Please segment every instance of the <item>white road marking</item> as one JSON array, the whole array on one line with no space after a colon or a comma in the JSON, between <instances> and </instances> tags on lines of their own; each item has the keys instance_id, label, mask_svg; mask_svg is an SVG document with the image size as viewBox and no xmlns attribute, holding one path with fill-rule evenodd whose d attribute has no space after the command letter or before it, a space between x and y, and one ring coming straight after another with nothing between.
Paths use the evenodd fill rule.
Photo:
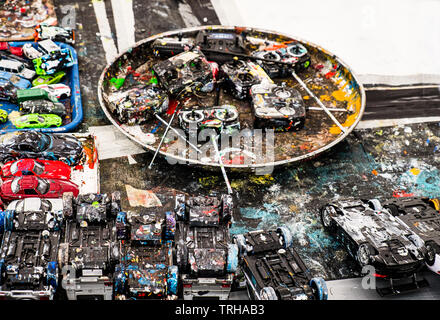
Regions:
<instances>
[{"instance_id":1,"label":"white road marking","mask_svg":"<svg viewBox=\"0 0 440 320\"><path fill-rule=\"evenodd\" d=\"M431 122L440 122L440 117L417 117L415 118L408 118L394 119L372 120L363 120L359 122L355 129L356 130L368 129L373 128L386 127L402 125Z\"/></svg>"},{"instance_id":2,"label":"white road marking","mask_svg":"<svg viewBox=\"0 0 440 320\"><path fill-rule=\"evenodd\" d=\"M105 6L104 0L91 0L94 8L95 14L97 20L101 41L105 52L107 63L111 62L118 54L116 46L113 40L111 30L107 16Z\"/></svg>"},{"instance_id":3,"label":"white road marking","mask_svg":"<svg viewBox=\"0 0 440 320\"><path fill-rule=\"evenodd\" d=\"M135 155L136 154L145 153L146 151L130 140L124 135L113 125L109 125L105 126L93 126L89 128L89 132L96 136L96 147L98 151L98 156L99 160L102 160L127 156ZM132 164L130 159L129 157L129 163Z\"/></svg>"},{"instance_id":4,"label":"white road marking","mask_svg":"<svg viewBox=\"0 0 440 320\"><path fill-rule=\"evenodd\" d=\"M199 26L202 25L193 13L191 7L186 3L180 3L179 1L178 10L184 22L186 27L190 27Z\"/></svg>"},{"instance_id":5,"label":"white road marking","mask_svg":"<svg viewBox=\"0 0 440 320\"><path fill-rule=\"evenodd\" d=\"M133 0L111 0L112 8L116 31L117 37L117 42L119 53L126 51L127 49L135 44L135 21L133 9Z\"/></svg>"}]
</instances>

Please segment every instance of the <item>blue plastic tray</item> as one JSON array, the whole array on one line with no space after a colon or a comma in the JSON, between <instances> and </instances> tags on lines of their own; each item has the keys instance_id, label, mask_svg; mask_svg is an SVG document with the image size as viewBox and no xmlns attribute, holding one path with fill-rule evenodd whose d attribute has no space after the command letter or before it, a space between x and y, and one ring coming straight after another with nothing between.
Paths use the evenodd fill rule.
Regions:
<instances>
[{"instance_id":1,"label":"blue plastic tray","mask_svg":"<svg viewBox=\"0 0 440 320\"><path fill-rule=\"evenodd\" d=\"M51 128L46 128L18 129L8 120L5 124L0 124L0 133L31 130L45 132L55 132L59 133L64 132L69 132L75 129L81 122L83 118L83 113L81 97L77 54L74 48L67 44L60 42L54 42L62 48L67 48L71 50L74 63L72 67L64 69L62 70L67 73L60 83L63 83L69 86L71 90L70 104L72 109L71 122L59 127ZM4 100L0 100L0 108L6 110L8 113L19 110L19 106L8 101ZM36 49L37 43L35 42L10 42L9 45L15 47L20 47L27 43L31 43Z\"/></svg>"}]
</instances>

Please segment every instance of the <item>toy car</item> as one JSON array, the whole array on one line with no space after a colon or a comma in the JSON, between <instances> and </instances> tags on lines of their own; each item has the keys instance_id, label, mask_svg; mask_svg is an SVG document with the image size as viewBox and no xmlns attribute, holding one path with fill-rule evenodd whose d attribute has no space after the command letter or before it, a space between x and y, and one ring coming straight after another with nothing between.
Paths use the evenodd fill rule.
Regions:
<instances>
[{"instance_id":1,"label":"toy car","mask_svg":"<svg viewBox=\"0 0 440 320\"><path fill-rule=\"evenodd\" d=\"M291 87L287 87L284 82L280 85L267 82L263 82L263 83L252 86L250 92L252 99L252 106L255 117L254 128L272 128L277 131L281 131L300 130L304 125L306 113L306 109L301 95L297 90Z\"/></svg>"},{"instance_id":2,"label":"toy car","mask_svg":"<svg viewBox=\"0 0 440 320\"><path fill-rule=\"evenodd\" d=\"M60 117L66 117L67 113L66 107L61 103L57 102L55 103L51 101L45 100L28 100L20 103L19 111L23 114L51 114L56 115Z\"/></svg>"},{"instance_id":3,"label":"toy car","mask_svg":"<svg viewBox=\"0 0 440 320\"><path fill-rule=\"evenodd\" d=\"M37 205L38 199L27 199L18 203L11 203L9 208L17 209L4 212L5 232L0 251L0 300L6 300L20 299L27 300L48 300L53 298L58 285L58 278L59 270L57 261L58 249L61 233L60 229L63 220L62 211L53 210L47 204L43 205L44 200L39 201L41 205Z\"/></svg>"},{"instance_id":4,"label":"toy car","mask_svg":"<svg viewBox=\"0 0 440 320\"><path fill-rule=\"evenodd\" d=\"M169 99L167 94L165 91L154 85L150 85L146 86L140 86L129 89L123 92L117 92L112 94L109 98L109 100L112 111L122 123L130 124L142 124L152 119L154 113L162 114L168 109Z\"/></svg>"},{"instance_id":5,"label":"toy car","mask_svg":"<svg viewBox=\"0 0 440 320\"><path fill-rule=\"evenodd\" d=\"M211 92L214 88L213 84L214 82L212 68L202 53L198 51L185 51L166 60L159 62L152 67L160 83L171 95L178 96L185 93L192 92Z\"/></svg>"},{"instance_id":6,"label":"toy car","mask_svg":"<svg viewBox=\"0 0 440 320\"><path fill-rule=\"evenodd\" d=\"M23 63L17 61L2 59L0 61L0 71L5 72L7 72L15 74L20 77L27 80L31 80L35 75L35 71L32 70L27 68Z\"/></svg>"},{"instance_id":7,"label":"toy car","mask_svg":"<svg viewBox=\"0 0 440 320\"><path fill-rule=\"evenodd\" d=\"M27 43L22 46L23 53L25 57L31 60L38 58L39 58L44 55L43 54L43 53L39 51L30 43Z\"/></svg>"},{"instance_id":8,"label":"toy car","mask_svg":"<svg viewBox=\"0 0 440 320\"><path fill-rule=\"evenodd\" d=\"M50 95L55 97L58 99L63 99L67 98L71 95L71 91L70 87L64 84L58 83L60 84L52 84L50 85L44 84L36 86L34 87L37 88L42 89L49 93Z\"/></svg>"},{"instance_id":9,"label":"toy car","mask_svg":"<svg viewBox=\"0 0 440 320\"><path fill-rule=\"evenodd\" d=\"M62 269L62 283L69 300L79 300L83 299L98 300L112 300L113 294L113 282L114 268L120 256L118 243L116 239L115 217L120 210L120 192L114 192L111 196L104 194L82 194L75 199L73 194L67 192L63 196L64 216L66 220L65 238L59 247L59 262Z\"/></svg>"},{"instance_id":10,"label":"toy car","mask_svg":"<svg viewBox=\"0 0 440 320\"><path fill-rule=\"evenodd\" d=\"M118 239L123 240L120 264L116 266L115 299L121 300L130 299L176 299L178 287L178 267L173 265L172 246L176 224L174 212L164 212L163 207L156 207L138 212L120 212L117 217L116 228L117 226Z\"/></svg>"},{"instance_id":11,"label":"toy car","mask_svg":"<svg viewBox=\"0 0 440 320\"><path fill-rule=\"evenodd\" d=\"M39 58L33 60L35 70L37 75L49 75L61 70L61 69L68 68L73 66L73 59L71 51L68 48L64 48L57 51L53 51Z\"/></svg>"},{"instance_id":12,"label":"toy car","mask_svg":"<svg viewBox=\"0 0 440 320\"><path fill-rule=\"evenodd\" d=\"M51 75L41 75L32 81L32 85L35 86L46 84L48 85L53 84L60 82L63 77L64 77L66 73L63 71L59 71Z\"/></svg>"},{"instance_id":13,"label":"toy car","mask_svg":"<svg viewBox=\"0 0 440 320\"><path fill-rule=\"evenodd\" d=\"M246 279L250 298L260 300L327 300L328 293L325 281L321 277L313 278L302 260L293 247L293 238L288 228L283 226L273 230L266 231L260 230L234 236L233 241L237 244L240 256L240 265Z\"/></svg>"},{"instance_id":14,"label":"toy car","mask_svg":"<svg viewBox=\"0 0 440 320\"><path fill-rule=\"evenodd\" d=\"M45 179L35 176L23 176L21 177L17 177L6 179L0 187L1 197L6 200L11 200L25 198L32 198L36 197L47 198L60 198L66 192L72 192L77 196L79 192L78 186L74 183L68 180L58 179Z\"/></svg>"},{"instance_id":15,"label":"toy car","mask_svg":"<svg viewBox=\"0 0 440 320\"><path fill-rule=\"evenodd\" d=\"M383 203L383 207L387 209L395 217L401 221L424 241L427 251L426 262L428 269L440 275L440 217L438 203L439 199L434 199L410 197L411 198L402 197L389 200Z\"/></svg>"},{"instance_id":16,"label":"toy car","mask_svg":"<svg viewBox=\"0 0 440 320\"><path fill-rule=\"evenodd\" d=\"M204 129L214 129L217 134L223 133L227 133L231 134L240 130L239 114L235 106L229 105L224 105L222 106L204 109L199 109L196 107L189 111L180 111L178 115L180 127L187 133L193 132L197 134Z\"/></svg>"},{"instance_id":17,"label":"toy car","mask_svg":"<svg viewBox=\"0 0 440 320\"><path fill-rule=\"evenodd\" d=\"M66 163L59 161L46 160L34 159L28 159L24 158L26 159L22 159L5 163L1 168L1 173L3 181L4 180L11 177L15 177L31 175L38 176L42 178L46 178L61 179L69 180L71 175L71 169Z\"/></svg>"},{"instance_id":18,"label":"toy car","mask_svg":"<svg viewBox=\"0 0 440 320\"><path fill-rule=\"evenodd\" d=\"M232 54L244 54L245 52L243 37L235 32L220 32L214 31L202 30L197 34L196 39L196 43L200 48L200 49L205 55L209 60L213 60L219 63L223 63L232 59L233 55ZM226 52L231 54L224 54L220 52Z\"/></svg>"},{"instance_id":19,"label":"toy car","mask_svg":"<svg viewBox=\"0 0 440 320\"><path fill-rule=\"evenodd\" d=\"M31 82L16 75L12 73L1 71L0 72L0 80L4 80L8 81L18 89L26 89L30 87L31 87Z\"/></svg>"},{"instance_id":20,"label":"toy car","mask_svg":"<svg viewBox=\"0 0 440 320\"><path fill-rule=\"evenodd\" d=\"M194 46L194 40L187 38L173 38L166 37L154 40L152 44L152 49L155 55L168 58L175 55L183 52L187 49L192 49Z\"/></svg>"},{"instance_id":21,"label":"toy car","mask_svg":"<svg viewBox=\"0 0 440 320\"><path fill-rule=\"evenodd\" d=\"M183 299L188 300L199 298L217 298L223 300L228 299L234 277L238 264L238 249L236 244L231 243L229 228L235 208L232 196L224 195L219 199L215 197L190 197L186 199L184 195L178 194L175 199L175 212L177 221L175 235L175 242L176 246L175 253L176 260L181 276L181 284L183 288Z\"/></svg>"},{"instance_id":22,"label":"toy car","mask_svg":"<svg viewBox=\"0 0 440 320\"><path fill-rule=\"evenodd\" d=\"M1 109L0 110L0 123L4 123L7 122L8 118L8 114L5 110Z\"/></svg>"},{"instance_id":23,"label":"toy car","mask_svg":"<svg viewBox=\"0 0 440 320\"><path fill-rule=\"evenodd\" d=\"M46 24L41 24L35 27L34 37L35 41L43 40L48 39L55 41L64 42L72 44L76 43L75 42L75 33L73 29L67 28L63 28L55 26L51 26Z\"/></svg>"},{"instance_id":24,"label":"toy car","mask_svg":"<svg viewBox=\"0 0 440 320\"><path fill-rule=\"evenodd\" d=\"M22 90L17 90L17 102L20 103L31 100L48 100L54 103L58 103L59 102L57 98L46 91L42 89L38 88L32 88L28 89Z\"/></svg>"},{"instance_id":25,"label":"toy car","mask_svg":"<svg viewBox=\"0 0 440 320\"><path fill-rule=\"evenodd\" d=\"M375 276L384 279L390 279L390 288L376 288L380 295L385 295L395 293L404 290L404 288L393 284L393 280L412 277L413 283L405 285L405 290L427 286L426 280L416 280L415 274L423 268L427 252L422 240L406 226L394 217L386 210L384 210L377 199L363 200L348 199L331 202L322 207L320 211L321 219L324 228L336 236L339 241L345 246L349 254L356 260L360 267L370 265L375 268Z\"/></svg>"},{"instance_id":26,"label":"toy car","mask_svg":"<svg viewBox=\"0 0 440 320\"><path fill-rule=\"evenodd\" d=\"M59 127L62 123L62 119L58 115L52 114L44 114L32 113L34 114L29 114L16 118L14 122L15 127L20 129L25 128L40 128Z\"/></svg>"},{"instance_id":27,"label":"toy car","mask_svg":"<svg viewBox=\"0 0 440 320\"><path fill-rule=\"evenodd\" d=\"M7 80L0 79L0 100L7 100L11 102L12 103L16 103L17 99L17 90L15 86Z\"/></svg>"},{"instance_id":28,"label":"toy car","mask_svg":"<svg viewBox=\"0 0 440 320\"><path fill-rule=\"evenodd\" d=\"M271 78L284 77L289 77L293 69L296 72L300 72L306 69L310 66L311 60L310 55L307 50L302 44L297 42L293 43L285 43L277 45L273 45L265 48L264 50L259 51L255 51L251 54L255 57L277 61L291 64L291 66L274 62L275 63L258 60L257 61L269 75Z\"/></svg>"},{"instance_id":29,"label":"toy car","mask_svg":"<svg viewBox=\"0 0 440 320\"><path fill-rule=\"evenodd\" d=\"M248 61L234 59L234 60L225 63L221 66L220 70L223 72L227 87L230 93L236 98L241 100L245 99L249 97L250 89L253 85L259 84L265 81L265 82L274 83L271 79L266 73L258 64Z\"/></svg>"},{"instance_id":30,"label":"toy car","mask_svg":"<svg viewBox=\"0 0 440 320\"><path fill-rule=\"evenodd\" d=\"M9 161L21 158L36 158L48 160L60 160L71 166L78 164L84 156L82 143L77 139L71 136L60 134L49 134L33 131L22 131L20 132L8 133L0 135L0 162L5 163Z\"/></svg>"}]
</instances>

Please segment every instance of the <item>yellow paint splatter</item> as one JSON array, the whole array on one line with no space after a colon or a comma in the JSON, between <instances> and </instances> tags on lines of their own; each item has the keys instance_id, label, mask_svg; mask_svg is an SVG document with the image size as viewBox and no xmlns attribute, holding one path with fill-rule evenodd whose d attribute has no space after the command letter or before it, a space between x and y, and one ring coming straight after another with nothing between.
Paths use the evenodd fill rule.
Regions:
<instances>
[{"instance_id":1,"label":"yellow paint splatter","mask_svg":"<svg viewBox=\"0 0 440 320\"><path fill-rule=\"evenodd\" d=\"M211 176L209 177L199 178L199 182L202 186L207 187L212 186L216 186L219 181L219 177L215 176Z\"/></svg>"},{"instance_id":2,"label":"yellow paint splatter","mask_svg":"<svg viewBox=\"0 0 440 320\"><path fill-rule=\"evenodd\" d=\"M320 98L321 101L330 101L331 99L331 97L327 95L321 95Z\"/></svg>"},{"instance_id":3,"label":"yellow paint splatter","mask_svg":"<svg viewBox=\"0 0 440 320\"><path fill-rule=\"evenodd\" d=\"M410 172L414 175L418 175L421 171L421 170L417 168L414 168L410 169Z\"/></svg>"},{"instance_id":4,"label":"yellow paint splatter","mask_svg":"<svg viewBox=\"0 0 440 320\"><path fill-rule=\"evenodd\" d=\"M307 95L306 95L304 96L303 97L304 100L308 100L311 98Z\"/></svg>"},{"instance_id":5,"label":"yellow paint splatter","mask_svg":"<svg viewBox=\"0 0 440 320\"><path fill-rule=\"evenodd\" d=\"M252 183L259 184L268 184L273 182L274 178L269 174L265 175L257 176L250 176L250 180Z\"/></svg>"},{"instance_id":6,"label":"yellow paint splatter","mask_svg":"<svg viewBox=\"0 0 440 320\"><path fill-rule=\"evenodd\" d=\"M332 93L332 95L336 100L341 101L347 101L349 100L349 96L342 90L337 90Z\"/></svg>"}]
</instances>

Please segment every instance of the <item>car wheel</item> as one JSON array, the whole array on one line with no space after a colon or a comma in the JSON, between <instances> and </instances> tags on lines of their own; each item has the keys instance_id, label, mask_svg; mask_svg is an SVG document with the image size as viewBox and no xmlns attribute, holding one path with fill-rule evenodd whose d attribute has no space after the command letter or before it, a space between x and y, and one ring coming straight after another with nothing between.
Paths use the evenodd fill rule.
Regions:
<instances>
[{"instance_id":1,"label":"car wheel","mask_svg":"<svg viewBox=\"0 0 440 320\"><path fill-rule=\"evenodd\" d=\"M332 217L336 215L337 215L336 208L335 210L334 206L329 205L322 208L320 214L322 224L326 230L330 231L334 231L336 225Z\"/></svg>"},{"instance_id":2,"label":"car wheel","mask_svg":"<svg viewBox=\"0 0 440 320\"><path fill-rule=\"evenodd\" d=\"M191 111L187 111L183 112L182 116L182 120L188 124L195 123L199 123L203 121L204 119L204 115L202 111L197 110L193 110Z\"/></svg>"},{"instance_id":3,"label":"car wheel","mask_svg":"<svg viewBox=\"0 0 440 320\"><path fill-rule=\"evenodd\" d=\"M365 243L360 245L359 245L356 256L356 258L361 267L368 265L370 262L370 254L369 245Z\"/></svg>"},{"instance_id":4,"label":"car wheel","mask_svg":"<svg viewBox=\"0 0 440 320\"><path fill-rule=\"evenodd\" d=\"M272 287L263 287L260 292L260 296L261 300L278 300L278 298L275 291Z\"/></svg>"},{"instance_id":5,"label":"car wheel","mask_svg":"<svg viewBox=\"0 0 440 320\"><path fill-rule=\"evenodd\" d=\"M368 203L370 207L371 208L376 211L379 211L383 209L383 208L379 200L377 199L372 199L368 201Z\"/></svg>"},{"instance_id":6,"label":"car wheel","mask_svg":"<svg viewBox=\"0 0 440 320\"><path fill-rule=\"evenodd\" d=\"M240 258L243 257L246 253L246 240L244 236L245 235L239 234L235 236L234 235L233 242L237 245L238 249L239 256Z\"/></svg>"},{"instance_id":7,"label":"car wheel","mask_svg":"<svg viewBox=\"0 0 440 320\"><path fill-rule=\"evenodd\" d=\"M327 300L328 298L328 289L326 283L324 279L320 277L315 277L317 278L312 278L310 281L310 285L312 289L314 296L316 300Z\"/></svg>"},{"instance_id":8,"label":"car wheel","mask_svg":"<svg viewBox=\"0 0 440 320\"><path fill-rule=\"evenodd\" d=\"M391 214L391 215L395 217L400 215L399 212L398 207L396 205L392 204L390 205L388 205L384 208L388 209L388 210Z\"/></svg>"},{"instance_id":9,"label":"car wheel","mask_svg":"<svg viewBox=\"0 0 440 320\"><path fill-rule=\"evenodd\" d=\"M426 250L427 250L425 258L426 264L429 266L433 266L435 262L436 256L436 251L434 246L432 242L428 242L427 244L426 242Z\"/></svg>"},{"instance_id":10,"label":"car wheel","mask_svg":"<svg viewBox=\"0 0 440 320\"><path fill-rule=\"evenodd\" d=\"M287 249L293 245L293 237L290 231L287 227L283 226L278 228L277 229L277 234L279 235L283 248Z\"/></svg>"}]
</instances>

